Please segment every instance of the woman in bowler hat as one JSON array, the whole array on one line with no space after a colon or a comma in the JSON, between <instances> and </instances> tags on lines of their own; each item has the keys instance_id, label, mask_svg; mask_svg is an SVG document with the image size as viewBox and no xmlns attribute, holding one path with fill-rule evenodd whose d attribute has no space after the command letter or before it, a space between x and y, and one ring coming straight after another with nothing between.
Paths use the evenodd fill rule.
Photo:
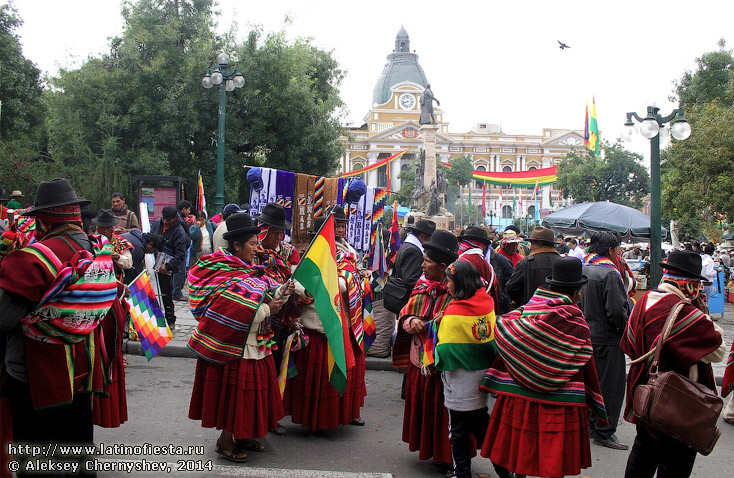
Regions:
<instances>
[{"instance_id":1,"label":"woman in bowler hat","mask_svg":"<svg viewBox=\"0 0 734 478\"><path fill-rule=\"evenodd\" d=\"M518 477L530 475L556 477L579 474L581 469L592 466L588 422L588 409L606 419L606 415L593 355L589 328L578 305L584 285L589 278L582 274L582 263L575 258L563 257L553 262L552 275L546 278L546 284L538 288L527 304L498 318L495 327L495 339L499 352L482 382L481 390L498 394L480 455L490 459L494 464L506 467ZM578 397L586 397L586 401L579 402Z\"/></svg>"},{"instance_id":2,"label":"woman in bowler hat","mask_svg":"<svg viewBox=\"0 0 734 478\"><path fill-rule=\"evenodd\" d=\"M398 315L398 333L396 339L395 350L409 349L409 362L406 383L402 436L402 440L409 444L409 451L418 451L420 460L430 459L448 470L452 462L451 447L448 435L449 413L444 405L443 384L440 375L433 369L423 369L420 359L421 343L426 334L426 322L430 321L446 307L450 299L445 273L446 267L457 259L458 240L454 234L448 231L436 230L424 244L422 270L423 274L413 289L408 302Z\"/></svg>"}]
</instances>

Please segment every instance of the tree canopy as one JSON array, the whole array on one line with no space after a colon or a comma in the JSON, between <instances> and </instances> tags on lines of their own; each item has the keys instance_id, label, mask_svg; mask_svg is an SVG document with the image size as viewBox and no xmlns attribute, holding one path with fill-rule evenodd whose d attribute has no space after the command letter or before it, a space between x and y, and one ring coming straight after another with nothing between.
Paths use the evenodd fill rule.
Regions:
<instances>
[{"instance_id":1,"label":"tree canopy","mask_svg":"<svg viewBox=\"0 0 734 478\"><path fill-rule=\"evenodd\" d=\"M691 135L686 141L675 141L661 154L662 203L664 216L684 224L697 224L711 237L717 236L723 218L731 223L734 216L734 56L721 39L716 51L706 53L696 60L697 68L694 72L687 71L677 83L675 92L691 126Z\"/></svg>"},{"instance_id":2,"label":"tree canopy","mask_svg":"<svg viewBox=\"0 0 734 478\"><path fill-rule=\"evenodd\" d=\"M188 198L195 196L197 172L201 171L206 192L215 190L219 87L207 90L200 84L207 67L213 67L219 51L230 53L230 67L239 67L245 79L245 87L226 93L225 172L225 200L241 204L248 196L244 165L258 165L322 175L333 174L342 151L338 139L342 106L338 88L343 74L330 52L314 47L308 39L288 40L284 33L266 34L256 27L239 43L235 29L222 36L216 35L212 0L139 0L123 2L122 15L124 21L122 34L110 40L109 51L97 57L89 57L80 67L62 69L51 81L43 99L48 105L48 112L37 117L48 131L48 151L28 153L21 147L7 149L16 157L0 159L0 170L18 160L39 157L53 173L69 176L80 194L92 200L96 206L108 205L110 192L117 190L132 193L132 177L144 174L183 176ZM41 99L38 69L22 57L14 31L20 21L8 7L0 9L0 65L12 64L15 76L28 69L25 80L11 77L2 70L0 96L3 101L1 134L26 129L33 125L30 108L24 108L27 117L20 116L14 102L31 103L4 85L7 78L22 85L22 92L29 95L28 83L38 84L38 95ZM38 181L48 178L40 174Z\"/></svg>"},{"instance_id":3,"label":"tree canopy","mask_svg":"<svg viewBox=\"0 0 734 478\"><path fill-rule=\"evenodd\" d=\"M637 208L641 206L644 198L649 192L649 174L641 162L642 156L624 149L618 141L612 144L604 141L601 148L604 152L603 158L594 156L593 152L585 148L581 151L575 150L570 151L558 167L556 188L561 189L564 197L572 197L578 203L585 202L608 201Z\"/></svg>"}]
</instances>

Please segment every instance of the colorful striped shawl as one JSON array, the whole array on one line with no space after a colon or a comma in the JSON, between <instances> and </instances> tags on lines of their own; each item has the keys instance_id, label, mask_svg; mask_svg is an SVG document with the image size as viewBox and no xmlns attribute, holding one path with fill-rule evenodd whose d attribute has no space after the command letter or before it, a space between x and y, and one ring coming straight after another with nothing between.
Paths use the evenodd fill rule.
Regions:
<instances>
[{"instance_id":1,"label":"colorful striped shawl","mask_svg":"<svg viewBox=\"0 0 734 478\"><path fill-rule=\"evenodd\" d=\"M215 363L225 363L242 357L252 322L260 305L280 285L262 271L262 267L245 264L242 260L221 249L215 253L203 257L189 272L189 297L192 313L199 322L187 345L202 358Z\"/></svg>"},{"instance_id":2,"label":"colorful striped shawl","mask_svg":"<svg viewBox=\"0 0 734 478\"><path fill-rule=\"evenodd\" d=\"M19 253L27 254L42 262L54 277L53 281L45 292L35 309L21 320L21 328L26 336L35 340L55 344L72 344L80 342L94 330L109 311L117 294L117 288L111 256L113 247L104 236L89 236L93 249L93 253L83 249L77 251L69 261L62 263L53 251L41 241L20 250Z\"/></svg>"},{"instance_id":3,"label":"colorful striped shawl","mask_svg":"<svg viewBox=\"0 0 734 478\"><path fill-rule=\"evenodd\" d=\"M397 335L393 349L393 366L397 368L407 367L410 363L409 358L410 348L413 336L403 330L402 324L406 319L414 317L420 318L427 322L439 312L443 311L450 301L450 296L445 282L429 281L422 276L416 284L407 303L403 308L399 315Z\"/></svg>"},{"instance_id":4,"label":"colorful striped shawl","mask_svg":"<svg viewBox=\"0 0 734 478\"><path fill-rule=\"evenodd\" d=\"M597 415L606 421L606 414L591 346L590 333L581 311L567 296L540 287L526 305L499 318L496 323L495 334L499 355L486 374L481 386L482 390L508 395L521 397L545 403L572 406L590 406Z\"/></svg>"},{"instance_id":5,"label":"colorful striped shawl","mask_svg":"<svg viewBox=\"0 0 734 478\"><path fill-rule=\"evenodd\" d=\"M469 370L486 370L490 365L497 352L495 341L495 328L496 316L494 312L494 300L482 289L478 289L473 296L467 299L459 300L454 299L446 308L438 325L437 342L435 346L435 366L440 371L460 369Z\"/></svg>"},{"instance_id":6,"label":"colorful striped shawl","mask_svg":"<svg viewBox=\"0 0 734 478\"><path fill-rule=\"evenodd\" d=\"M706 314L691 304L686 304L680 311L664 344L661 354L659 367L661 371L674 370L687 377L691 367L698 364L699 377L698 382L712 389L716 388L711 364L698 362L721 345L721 335L715 331L713 324ZM661 284L657 289L649 291L642 296L635 305L620 344L622 351L632 359L640 357L656 346L662 333L663 326L671 309L681 300L680 296L672 291L678 290L673 286L668 284ZM649 366L652 360L652 354L647 361L631 365L627 377L626 403L624 413L625 419L633 423L638 423L632 409L632 401L635 387L640 384L647 382Z\"/></svg>"},{"instance_id":7,"label":"colorful striped shawl","mask_svg":"<svg viewBox=\"0 0 734 478\"><path fill-rule=\"evenodd\" d=\"M592 254L587 255L584 261L585 265L597 265L607 267L613 269L617 274L622 282L624 283L621 273L613 261L606 257L599 255L595 253L590 253Z\"/></svg>"},{"instance_id":8,"label":"colorful striped shawl","mask_svg":"<svg viewBox=\"0 0 734 478\"><path fill-rule=\"evenodd\" d=\"M349 316L352 333L360 346L364 351L363 314L363 308L362 291L360 287L360 282L359 273L357 269L357 254L352 252L346 252L340 249L337 241L337 247L336 260L339 277L346 282L348 301L347 311Z\"/></svg>"},{"instance_id":9,"label":"colorful striped shawl","mask_svg":"<svg viewBox=\"0 0 734 478\"><path fill-rule=\"evenodd\" d=\"M552 392L562 386L576 374L589 360L593 353L588 326L580 309L572 303L569 297L540 287L526 305L511 312L497 320L495 335L499 353L513 377L517 382L530 390L542 393Z\"/></svg>"}]
</instances>

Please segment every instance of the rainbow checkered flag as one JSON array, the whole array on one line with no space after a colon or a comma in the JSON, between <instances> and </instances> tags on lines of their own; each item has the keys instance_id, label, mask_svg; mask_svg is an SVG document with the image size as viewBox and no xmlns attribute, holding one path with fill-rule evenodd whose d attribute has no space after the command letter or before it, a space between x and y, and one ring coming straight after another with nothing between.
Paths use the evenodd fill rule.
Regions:
<instances>
[{"instance_id":1,"label":"rainbow checkered flag","mask_svg":"<svg viewBox=\"0 0 734 478\"><path fill-rule=\"evenodd\" d=\"M149 362L171 340L173 336L167 324L164 313L161 309L146 272L144 270L134 281L129 284L130 297L126 299L130 306L130 314L134 327L137 332L144 352Z\"/></svg>"}]
</instances>

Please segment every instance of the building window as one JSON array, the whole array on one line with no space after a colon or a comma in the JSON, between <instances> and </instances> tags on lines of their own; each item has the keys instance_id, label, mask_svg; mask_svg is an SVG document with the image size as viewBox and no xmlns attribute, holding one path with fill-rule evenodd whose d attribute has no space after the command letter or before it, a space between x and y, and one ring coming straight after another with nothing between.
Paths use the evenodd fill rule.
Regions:
<instances>
[{"instance_id":1,"label":"building window","mask_svg":"<svg viewBox=\"0 0 734 478\"><path fill-rule=\"evenodd\" d=\"M532 166L528 168L529 172L531 170L536 170L537 168L538 167Z\"/></svg>"},{"instance_id":2,"label":"building window","mask_svg":"<svg viewBox=\"0 0 734 478\"><path fill-rule=\"evenodd\" d=\"M529 206L527 212L530 217L533 218L535 217L535 207L533 206Z\"/></svg>"},{"instance_id":3,"label":"building window","mask_svg":"<svg viewBox=\"0 0 734 478\"><path fill-rule=\"evenodd\" d=\"M502 218L512 218L512 206L506 205L502 207Z\"/></svg>"},{"instance_id":4,"label":"building window","mask_svg":"<svg viewBox=\"0 0 734 478\"><path fill-rule=\"evenodd\" d=\"M502 170L502 172L512 172L513 170L511 166L504 166Z\"/></svg>"},{"instance_id":5,"label":"building window","mask_svg":"<svg viewBox=\"0 0 734 478\"><path fill-rule=\"evenodd\" d=\"M477 180L475 182L475 187L481 189L483 185L483 181ZM481 165L476 168L478 172L479 171L486 171L486 167L482 165Z\"/></svg>"},{"instance_id":6,"label":"building window","mask_svg":"<svg viewBox=\"0 0 734 478\"><path fill-rule=\"evenodd\" d=\"M386 188L387 186L387 167L389 164L388 165L384 165L379 167L377 171L377 187L382 188Z\"/></svg>"}]
</instances>

